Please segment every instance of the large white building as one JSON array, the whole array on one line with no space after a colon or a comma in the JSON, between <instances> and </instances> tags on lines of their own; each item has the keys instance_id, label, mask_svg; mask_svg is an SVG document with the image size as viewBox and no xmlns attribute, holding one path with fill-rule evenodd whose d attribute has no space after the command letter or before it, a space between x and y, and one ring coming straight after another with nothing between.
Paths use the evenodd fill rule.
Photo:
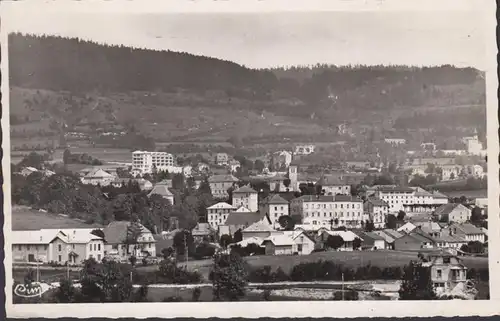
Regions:
<instances>
[{"instance_id":1,"label":"large white building","mask_svg":"<svg viewBox=\"0 0 500 321\"><path fill-rule=\"evenodd\" d=\"M152 173L155 167L157 171L166 171L174 166L174 158L172 154L165 152L134 151L132 154L132 172L140 175L148 173Z\"/></svg>"},{"instance_id":2,"label":"large white building","mask_svg":"<svg viewBox=\"0 0 500 321\"><path fill-rule=\"evenodd\" d=\"M362 200L351 196L341 195L304 195L291 201L290 210L291 215L300 215L302 219L302 224L307 225L331 227L345 226L351 228L359 228L370 218L364 214Z\"/></svg>"},{"instance_id":3,"label":"large white building","mask_svg":"<svg viewBox=\"0 0 500 321\"><path fill-rule=\"evenodd\" d=\"M315 152L315 145L309 144L307 145L297 145L295 148L294 154L297 155L307 155L311 154Z\"/></svg>"},{"instance_id":4,"label":"large white building","mask_svg":"<svg viewBox=\"0 0 500 321\"><path fill-rule=\"evenodd\" d=\"M396 213L404 209L404 205L410 204L414 204L415 200L415 192L413 189L406 187L381 187L376 191L375 196L379 199L385 202L389 205L389 213Z\"/></svg>"},{"instance_id":5,"label":"large white building","mask_svg":"<svg viewBox=\"0 0 500 321\"><path fill-rule=\"evenodd\" d=\"M219 203L213 205L207 208L208 223L212 228L217 229L218 227L219 226L224 224L228 217L230 213L237 209L236 208L227 203L223 202L219 202Z\"/></svg>"}]
</instances>

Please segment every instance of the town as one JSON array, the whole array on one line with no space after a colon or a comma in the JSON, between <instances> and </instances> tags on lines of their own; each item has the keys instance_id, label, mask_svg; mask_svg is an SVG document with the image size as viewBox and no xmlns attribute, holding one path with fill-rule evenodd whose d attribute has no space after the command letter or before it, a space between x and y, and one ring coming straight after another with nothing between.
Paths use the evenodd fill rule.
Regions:
<instances>
[{"instance_id":1,"label":"town","mask_svg":"<svg viewBox=\"0 0 500 321\"><path fill-rule=\"evenodd\" d=\"M344 252L367 253L366 262L380 261L389 266L398 265L390 259L431 256L435 259L424 264L432 265L432 287L442 295L460 295L471 298L465 287L467 270L461 258L474 262L485 258L488 250L488 208L487 195L480 197L452 196L433 188L427 188L426 180L439 184L463 181L472 186L486 187L485 163L471 163L470 159L479 159L485 155L477 136L463 138L466 150L440 155L443 151L428 148L428 144L422 142L422 151L408 151L409 158L398 167L389 164L349 161L336 168L303 167L302 162L320 153L314 144L297 145L294 150L279 150L254 161L225 153L216 153L212 159L185 161L181 167L172 153L152 151L133 151L130 163L94 165L72 173L67 166L80 156L66 148L62 165L46 161L47 157L33 152L12 167L13 223L12 252L15 269L24 269L28 266L64 266L76 268L90 259L100 262L108 260L150 268L168 258L193 266L219 253L236 253L245 257L315 257L337 259L336 252L346 253L339 260L351 260L355 257ZM405 140L387 139L382 144L403 148ZM46 220L45 215L55 214L64 220ZM285 262L303 262L291 259Z\"/></svg>"}]
</instances>

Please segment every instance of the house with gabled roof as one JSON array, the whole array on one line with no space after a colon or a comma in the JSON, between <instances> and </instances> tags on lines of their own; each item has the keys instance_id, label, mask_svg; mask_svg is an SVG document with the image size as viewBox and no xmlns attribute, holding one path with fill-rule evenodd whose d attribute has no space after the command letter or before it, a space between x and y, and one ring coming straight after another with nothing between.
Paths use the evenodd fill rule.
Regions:
<instances>
[{"instance_id":1,"label":"house with gabled roof","mask_svg":"<svg viewBox=\"0 0 500 321\"><path fill-rule=\"evenodd\" d=\"M259 221L254 223L247 227L242 230L242 236L243 240L253 237L256 237L264 239L270 236L277 231L267 222L262 220Z\"/></svg>"},{"instance_id":2,"label":"house with gabled roof","mask_svg":"<svg viewBox=\"0 0 500 321\"><path fill-rule=\"evenodd\" d=\"M416 229L409 233L402 236L394 241L394 249L400 251L416 251L424 249L431 249L435 247L435 240L427 234L418 229Z\"/></svg>"},{"instance_id":3,"label":"house with gabled roof","mask_svg":"<svg viewBox=\"0 0 500 321\"><path fill-rule=\"evenodd\" d=\"M289 202L277 194L272 194L274 195L270 195L261 202L259 206L259 210L267 213L273 223L274 226L277 227L279 223L279 218L283 216L289 216L290 214L289 206Z\"/></svg>"},{"instance_id":4,"label":"house with gabled roof","mask_svg":"<svg viewBox=\"0 0 500 321\"><path fill-rule=\"evenodd\" d=\"M455 223L464 223L470 220L471 215L472 211L467 207L459 203L451 203L445 204L439 207L434 211L433 216L438 220L442 222Z\"/></svg>"},{"instance_id":5,"label":"house with gabled roof","mask_svg":"<svg viewBox=\"0 0 500 321\"><path fill-rule=\"evenodd\" d=\"M217 229L219 226L224 224L228 217L230 213L236 210L236 208L229 204L225 202L220 202L207 208L207 218L208 222L213 229Z\"/></svg>"},{"instance_id":6,"label":"house with gabled roof","mask_svg":"<svg viewBox=\"0 0 500 321\"><path fill-rule=\"evenodd\" d=\"M208 178L208 180L212 194L214 198L226 198L229 196L227 190L232 187L239 181L236 177L232 175L227 174L225 175L213 175Z\"/></svg>"},{"instance_id":7,"label":"house with gabled roof","mask_svg":"<svg viewBox=\"0 0 500 321\"><path fill-rule=\"evenodd\" d=\"M486 239L486 233L482 229L477 227L470 223L462 223L464 224L453 223L447 227L442 230L442 233L445 234L458 235L463 237L467 242L471 242L475 241L485 243Z\"/></svg>"},{"instance_id":8,"label":"house with gabled roof","mask_svg":"<svg viewBox=\"0 0 500 321\"><path fill-rule=\"evenodd\" d=\"M258 211L258 192L253 189L249 186L243 186L238 188L232 192L232 203L233 207L238 207L243 206L247 208L251 211Z\"/></svg>"},{"instance_id":9,"label":"house with gabled roof","mask_svg":"<svg viewBox=\"0 0 500 321\"><path fill-rule=\"evenodd\" d=\"M270 236L263 240L262 245L265 246L266 255L308 255L314 250L315 246L315 241L311 238L305 233L301 231L283 231L278 234L274 234Z\"/></svg>"},{"instance_id":10,"label":"house with gabled roof","mask_svg":"<svg viewBox=\"0 0 500 321\"><path fill-rule=\"evenodd\" d=\"M105 249L105 254L121 261L127 261L130 256L135 256L137 259L152 256L156 256L156 251L155 240L151 231L139 223L132 223L128 221L115 221L108 224L103 230L106 242ZM133 236L137 238L132 240Z\"/></svg>"},{"instance_id":11,"label":"house with gabled roof","mask_svg":"<svg viewBox=\"0 0 500 321\"><path fill-rule=\"evenodd\" d=\"M174 205L174 197L173 193L169 190L168 186L163 184L156 184L148 195L148 197L151 197L153 195L158 195L166 199L170 202L170 204Z\"/></svg>"},{"instance_id":12,"label":"house with gabled roof","mask_svg":"<svg viewBox=\"0 0 500 321\"><path fill-rule=\"evenodd\" d=\"M99 185L104 186L110 185L116 178L115 176L99 168L96 168L91 171L80 179L83 184Z\"/></svg>"},{"instance_id":13,"label":"house with gabled roof","mask_svg":"<svg viewBox=\"0 0 500 321\"><path fill-rule=\"evenodd\" d=\"M386 225L387 217L389 213L389 205L384 201L380 199L373 197L369 197L363 204L364 211L369 215L370 221L374 223L375 228L382 228Z\"/></svg>"},{"instance_id":14,"label":"house with gabled roof","mask_svg":"<svg viewBox=\"0 0 500 321\"><path fill-rule=\"evenodd\" d=\"M219 236L223 234L228 234L233 235L236 231L240 229L242 230L257 222L261 222L270 226L273 224L267 214L259 211L255 212L252 212L247 209L243 207L239 209L230 213L227 218L225 222L222 226L219 226Z\"/></svg>"},{"instance_id":15,"label":"house with gabled roof","mask_svg":"<svg viewBox=\"0 0 500 321\"><path fill-rule=\"evenodd\" d=\"M325 193L325 195L336 195L340 194L343 195L351 195L351 185L342 180L342 176L336 175L323 175L316 183L316 185L319 185Z\"/></svg>"}]
</instances>

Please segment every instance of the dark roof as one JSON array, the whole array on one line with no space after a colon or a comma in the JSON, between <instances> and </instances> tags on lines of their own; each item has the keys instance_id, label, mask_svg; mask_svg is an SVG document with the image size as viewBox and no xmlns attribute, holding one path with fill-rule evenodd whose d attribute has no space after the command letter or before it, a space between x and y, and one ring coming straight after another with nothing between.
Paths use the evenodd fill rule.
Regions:
<instances>
[{"instance_id":1,"label":"dark roof","mask_svg":"<svg viewBox=\"0 0 500 321\"><path fill-rule=\"evenodd\" d=\"M318 185L325 186L343 185L347 185L342 179L339 175L323 175L317 182Z\"/></svg>"},{"instance_id":2,"label":"dark roof","mask_svg":"<svg viewBox=\"0 0 500 321\"><path fill-rule=\"evenodd\" d=\"M128 228L132 223L125 221L114 221L109 224L103 230L105 237L106 242L112 244L121 244L127 239ZM143 232L149 232L143 225L139 225Z\"/></svg>"},{"instance_id":3,"label":"dark roof","mask_svg":"<svg viewBox=\"0 0 500 321\"><path fill-rule=\"evenodd\" d=\"M334 201L337 202L362 202L362 200L360 198L349 195L340 195L340 194L334 196Z\"/></svg>"},{"instance_id":4,"label":"dark roof","mask_svg":"<svg viewBox=\"0 0 500 321\"><path fill-rule=\"evenodd\" d=\"M368 202L374 205L375 206L388 206L388 204L384 201L378 198L371 197L373 198L368 198L367 202Z\"/></svg>"},{"instance_id":5,"label":"dark roof","mask_svg":"<svg viewBox=\"0 0 500 321\"><path fill-rule=\"evenodd\" d=\"M156 185L155 185L151 192L150 192L148 196L151 196L155 194L162 196L173 196L173 195L169 190L167 185L162 184L158 184Z\"/></svg>"},{"instance_id":6,"label":"dark roof","mask_svg":"<svg viewBox=\"0 0 500 321\"><path fill-rule=\"evenodd\" d=\"M481 229L469 223L457 224L456 223L451 225L451 228L456 228L461 231L465 234L485 234Z\"/></svg>"},{"instance_id":7,"label":"dark roof","mask_svg":"<svg viewBox=\"0 0 500 321\"><path fill-rule=\"evenodd\" d=\"M225 222L225 225L229 226L233 225L234 226L244 226L246 227L251 225L263 219L266 214L259 212L231 212L228 216ZM268 219L270 222L269 218Z\"/></svg>"}]
</instances>

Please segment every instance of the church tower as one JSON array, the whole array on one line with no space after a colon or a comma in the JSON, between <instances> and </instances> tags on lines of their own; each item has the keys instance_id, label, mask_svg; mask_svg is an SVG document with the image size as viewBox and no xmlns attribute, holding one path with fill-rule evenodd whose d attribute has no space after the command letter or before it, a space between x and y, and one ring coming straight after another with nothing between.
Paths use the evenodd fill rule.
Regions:
<instances>
[{"instance_id":1,"label":"church tower","mask_svg":"<svg viewBox=\"0 0 500 321\"><path fill-rule=\"evenodd\" d=\"M288 169L288 177L290 180L290 190L295 191L298 189L298 172L297 174L298 169L297 165L291 164L290 165Z\"/></svg>"}]
</instances>

